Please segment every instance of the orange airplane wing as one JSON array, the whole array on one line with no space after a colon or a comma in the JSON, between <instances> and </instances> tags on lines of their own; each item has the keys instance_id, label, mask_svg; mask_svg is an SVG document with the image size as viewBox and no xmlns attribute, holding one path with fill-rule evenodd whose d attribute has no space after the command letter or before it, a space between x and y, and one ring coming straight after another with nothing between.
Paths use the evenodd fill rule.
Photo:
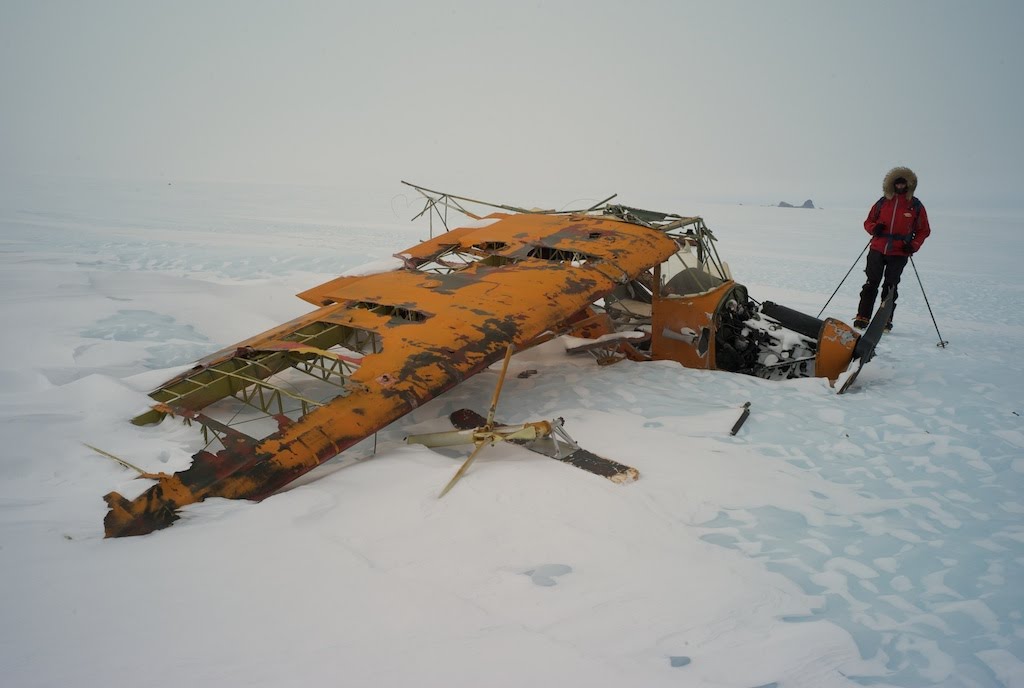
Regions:
<instances>
[{"instance_id":1,"label":"orange airplane wing","mask_svg":"<svg viewBox=\"0 0 1024 688\"><path fill-rule=\"evenodd\" d=\"M211 447L195 454L190 468L173 474L144 474L155 483L132 501L113 491L104 497L110 507L104 523L107 537L143 534L172 524L180 507L211 497L259 500L500 359L510 344L521 350L560 330L592 303L674 253L677 244L660 231L607 216L496 213L470 226L453 230L398 254L405 267L392 272L335 279L300 295L319 309L212 355L151 393L156 404L134 422L149 423L171 414L199 424Z\"/></svg>"}]
</instances>

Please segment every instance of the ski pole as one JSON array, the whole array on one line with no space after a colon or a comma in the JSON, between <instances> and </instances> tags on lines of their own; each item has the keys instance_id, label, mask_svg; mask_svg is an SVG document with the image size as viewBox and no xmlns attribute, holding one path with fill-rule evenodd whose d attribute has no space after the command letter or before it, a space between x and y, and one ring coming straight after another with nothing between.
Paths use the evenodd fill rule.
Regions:
<instances>
[{"instance_id":1,"label":"ski pole","mask_svg":"<svg viewBox=\"0 0 1024 688\"><path fill-rule=\"evenodd\" d=\"M842 280L816 317L820 318L821 315L839 290L849 275L859 262L864 253L870 245L871 239L868 242L864 247Z\"/></svg>"},{"instance_id":2,"label":"ski pole","mask_svg":"<svg viewBox=\"0 0 1024 688\"><path fill-rule=\"evenodd\" d=\"M924 290L922 281L921 280L912 256L910 256L910 261L920 286L926 305L927 306L940 341L936 345L943 348L945 348L948 343L948 341L942 338L937 325L935 318Z\"/></svg>"}]
</instances>

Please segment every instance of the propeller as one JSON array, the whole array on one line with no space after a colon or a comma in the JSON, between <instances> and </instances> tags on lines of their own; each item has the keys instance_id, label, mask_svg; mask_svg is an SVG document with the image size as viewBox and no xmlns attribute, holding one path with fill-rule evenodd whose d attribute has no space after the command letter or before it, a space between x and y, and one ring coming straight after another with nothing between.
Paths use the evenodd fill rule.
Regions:
<instances>
[{"instance_id":1,"label":"propeller","mask_svg":"<svg viewBox=\"0 0 1024 688\"><path fill-rule=\"evenodd\" d=\"M499 433L495 433L494 419L500 394L514 347L509 343L503 362L498 381L493 394L485 425L472 431L472 441L476 446L469 456L440 493L438 497L439 499L445 496L463 476L485 445L494 443L505 438Z\"/></svg>"},{"instance_id":2,"label":"propeller","mask_svg":"<svg viewBox=\"0 0 1024 688\"><path fill-rule=\"evenodd\" d=\"M528 442L552 434L552 424L547 421L528 422L516 425L495 425L496 409L514 347L510 344L506 352L499 377L484 424L476 428L411 435L405 438L407 443L421 444L430 447L441 447L465 444L475 444L474 449L440 493L438 498L444 497L465 474L485 446L501 441Z\"/></svg>"},{"instance_id":3,"label":"propeller","mask_svg":"<svg viewBox=\"0 0 1024 688\"><path fill-rule=\"evenodd\" d=\"M639 475L635 468L605 458L581 448L564 429L562 418L521 423L516 425L500 425L495 422L496 407L514 347L509 345L486 419L471 409L462 408L450 414L449 419L456 430L429 433L407 436L404 441L434 448L470 444L475 445L473 450L441 492L437 498L444 497L464 475L486 445L502 441L512 442L534 452L577 467L617 483L633 482ZM736 425L735 431L745 417Z\"/></svg>"}]
</instances>

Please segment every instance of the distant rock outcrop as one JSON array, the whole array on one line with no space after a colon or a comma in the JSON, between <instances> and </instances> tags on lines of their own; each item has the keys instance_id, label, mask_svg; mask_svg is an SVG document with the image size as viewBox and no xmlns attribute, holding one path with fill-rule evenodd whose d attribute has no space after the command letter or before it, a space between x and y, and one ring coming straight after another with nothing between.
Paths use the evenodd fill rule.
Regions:
<instances>
[{"instance_id":1,"label":"distant rock outcrop","mask_svg":"<svg viewBox=\"0 0 1024 688\"><path fill-rule=\"evenodd\" d=\"M778 207L787 208L792 208L796 207L810 209L814 209L815 207L811 199L807 199L803 204L799 206L795 206L784 201L781 201L778 205Z\"/></svg>"}]
</instances>

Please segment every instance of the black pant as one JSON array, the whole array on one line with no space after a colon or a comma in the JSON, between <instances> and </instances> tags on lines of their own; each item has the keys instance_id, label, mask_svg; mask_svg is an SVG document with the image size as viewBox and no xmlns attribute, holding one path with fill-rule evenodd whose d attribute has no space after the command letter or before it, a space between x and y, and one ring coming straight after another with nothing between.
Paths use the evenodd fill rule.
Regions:
<instances>
[{"instance_id":1,"label":"black pant","mask_svg":"<svg viewBox=\"0 0 1024 688\"><path fill-rule=\"evenodd\" d=\"M857 315L869 319L873 313L875 300L878 294L878 285L882 282L881 296L884 301L891 289L894 309L898 293L897 288L903 271L908 261L909 256L887 255L875 250L871 250L868 255L865 271L867 279L861 291Z\"/></svg>"}]
</instances>

